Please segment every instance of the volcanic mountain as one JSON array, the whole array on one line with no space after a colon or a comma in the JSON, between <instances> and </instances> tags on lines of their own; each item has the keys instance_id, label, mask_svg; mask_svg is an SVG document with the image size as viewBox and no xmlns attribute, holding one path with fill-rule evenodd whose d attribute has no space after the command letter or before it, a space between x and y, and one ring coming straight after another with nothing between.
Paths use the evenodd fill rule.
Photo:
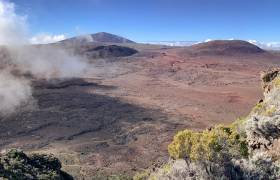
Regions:
<instances>
[{"instance_id":1,"label":"volcanic mountain","mask_svg":"<svg viewBox=\"0 0 280 180\"><path fill-rule=\"evenodd\" d=\"M84 35L71 38L61 41L61 43L68 44L76 44L93 43L136 43L132 41L123 37L116 35L104 32L99 32L99 33Z\"/></svg>"},{"instance_id":2,"label":"volcanic mountain","mask_svg":"<svg viewBox=\"0 0 280 180\"><path fill-rule=\"evenodd\" d=\"M228 55L247 54L264 53L265 51L257 46L246 41L238 40L213 40L215 41L211 41L197 44L193 45L188 48L191 52L192 54L205 55Z\"/></svg>"},{"instance_id":3,"label":"volcanic mountain","mask_svg":"<svg viewBox=\"0 0 280 180\"><path fill-rule=\"evenodd\" d=\"M87 55L87 57L92 58L104 58L117 57L121 57L130 56L138 52L138 51L132 48L127 47L123 46L113 45L109 45L105 46L101 46L93 47L92 48L87 46L82 53L83 54Z\"/></svg>"}]
</instances>

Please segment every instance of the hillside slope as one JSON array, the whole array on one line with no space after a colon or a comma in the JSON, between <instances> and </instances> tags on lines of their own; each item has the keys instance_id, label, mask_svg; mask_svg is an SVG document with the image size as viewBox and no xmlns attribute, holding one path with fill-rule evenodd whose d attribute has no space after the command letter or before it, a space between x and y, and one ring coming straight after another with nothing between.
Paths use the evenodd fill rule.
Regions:
<instances>
[{"instance_id":1,"label":"hillside slope","mask_svg":"<svg viewBox=\"0 0 280 180\"><path fill-rule=\"evenodd\" d=\"M95 43L136 43L132 41L123 37L116 35L104 32L99 32L99 33L84 35L71 38L60 41L60 43L69 44L78 44Z\"/></svg>"},{"instance_id":2,"label":"hillside slope","mask_svg":"<svg viewBox=\"0 0 280 180\"><path fill-rule=\"evenodd\" d=\"M109 45L105 46L101 45L103 46L83 46L77 49L77 50L79 54L87 56L88 59L107 58L119 57L123 57L130 56L137 53L138 51L132 48L127 47L123 46L115 45Z\"/></svg>"},{"instance_id":3,"label":"hillside slope","mask_svg":"<svg viewBox=\"0 0 280 180\"><path fill-rule=\"evenodd\" d=\"M135 179L176 179L180 180L187 179L266 179L272 179L276 180L280 178L280 155L279 151L280 143L280 78L280 71L277 69L262 74L261 78L263 82L264 98L257 104L246 118L239 119L229 126L219 125L200 132L185 130L180 132L174 137L173 142L169 145L168 150L172 160L161 168L150 174L147 172L135 175Z\"/></svg>"},{"instance_id":4,"label":"hillside slope","mask_svg":"<svg viewBox=\"0 0 280 180\"><path fill-rule=\"evenodd\" d=\"M193 54L197 54L201 55L205 54L212 55L232 55L245 54L249 54L264 53L265 51L257 46L250 43L246 41L238 40L213 40L215 41L211 41L203 43L196 44L189 47L189 49Z\"/></svg>"}]
</instances>

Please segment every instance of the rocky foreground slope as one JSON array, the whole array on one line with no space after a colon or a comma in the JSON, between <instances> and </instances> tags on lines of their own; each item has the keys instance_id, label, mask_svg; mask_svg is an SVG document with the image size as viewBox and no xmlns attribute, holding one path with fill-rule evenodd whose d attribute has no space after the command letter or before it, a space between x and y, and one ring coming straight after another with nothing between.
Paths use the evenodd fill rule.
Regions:
<instances>
[{"instance_id":1,"label":"rocky foreground slope","mask_svg":"<svg viewBox=\"0 0 280 180\"><path fill-rule=\"evenodd\" d=\"M176 179L180 180L187 179L276 179L280 179L280 153L279 151L280 143L280 71L276 69L262 74L263 87L264 91L264 99L258 103L247 117L238 119L229 126L219 125L207 129L201 132L197 132L189 130L185 130L180 132L174 137L173 142L169 145L168 150L171 158L169 162L160 168L143 172L136 175L133 179Z\"/></svg>"},{"instance_id":2,"label":"rocky foreground slope","mask_svg":"<svg viewBox=\"0 0 280 180\"><path fill-rule=\"evenodd\" d=\"M51 155L41 155L37 154L27 155L21 151L17 150L11 150L5 154L0 154L0 179L19 180L45 179L52 180L69 180L73 179L71 176L61 170L61 164L59 160Z\"/></svg>"}]
</instances>

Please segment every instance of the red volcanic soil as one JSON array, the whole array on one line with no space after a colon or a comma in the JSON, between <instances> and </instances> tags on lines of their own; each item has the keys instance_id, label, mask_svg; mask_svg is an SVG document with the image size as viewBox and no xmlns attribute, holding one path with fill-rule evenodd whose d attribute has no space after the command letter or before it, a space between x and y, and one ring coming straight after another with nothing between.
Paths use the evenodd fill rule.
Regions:
<instances>
[{"instance_id":1,"label":"red volcanic soil","mask_svg":"<svg viewBox=\"0 0 280 180\"><path fill-rule=\"evenodd\" d=\"M174 48L136 44L126 44L130 47L136 49L139 53L125 57L119 57L114 61L91 61L90 69L84 78L65 80L54 80L50 81L34 80L34 97L37 101L38 107L30 111L24 111L9 117L2 117L0 132L1 137L0 144L2 149L13 147L21 148L28 151L53 153L61 159L65 170L77 177L89 178L101 174L125 174L132 175L137 171L147 167L159 165L168 158L167 147L175 133L186 128L200 130L218 123L228 124L237 118L248 114L250 110L258 101L262 97L259 76L260 71L280 65L280 57L278 53L262 52L250 44L234 41L234 47L248 46L251 52L240 50L223 50L237 53L232 55L225 53L205 53L205 49L218 49L233 45L229 44L224 44L219 47L212 47L213 43L181 48ZM203 50L198 50L201 45Z\"/></svg>"}]
</instances>

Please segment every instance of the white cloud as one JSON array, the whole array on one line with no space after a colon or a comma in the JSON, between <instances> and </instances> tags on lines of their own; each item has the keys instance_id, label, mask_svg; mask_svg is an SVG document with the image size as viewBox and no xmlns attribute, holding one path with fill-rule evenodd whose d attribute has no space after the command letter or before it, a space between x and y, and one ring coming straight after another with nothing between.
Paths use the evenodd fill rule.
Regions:
<instances>
[{"instance_id":1,"label":"white cloud","mask_svg":"<svg viewBox=\"0 0 280 180\"><path fill-rule=\"evenodd\" d=\"M25 14L24 16L16 14L16 9L15 11L16 6L15 4L7 0L0 0L0 45L6 45L25 44L29 43L36 44L44 44L56 42L64 39L67 37L63 34L58 35L54 35L47 33L41 33L32 37L29 40L28 35L28 28L27 17Z\"/></svg>"},{"instance_id":2,"label":"white cloud","mask_svg":"<svg viewBox=\"0 0 280 180\"><path fill-rule=\"evenodd\" d=\"M249 42L260 47L264 49L275 50L280 50L280 42L260 42L256 40L248 40L248 42Z\"/></svg>"},{"instance_id":3,"label":"white cloud","mask_svg":"<svg viewBox=\"0 0 280 180\"><path fill-rule=\"evenodd\" d=\"M267 46L272 48L276 48L276 47L280 48L280 42L270 42L265 44L267 45Z\"/></svg>"},{"instance_id":4,"label":"white cloud","mask_svg":"<svg viewBox=\"0 0 280 180\"><path fill-rule=\"evenodd\" d=\"M0 43L1 45L5 44L6 45L19 44L26 43L27 25L27 21L26 23L27 16L21 16L16 14L15 11L15 4L9 1L4 0L0 0Z\"/></svg>"},{"instance_id":5,"label":"white cloud","mask_svg":"<svg viewBox=\"0 0 280 180\"><path fill-rule=\"evenodd\" d=\"M207 39L203 42L208 42L212 41L212 39Z\"/></svg>"},{"instance_id":6,"label":"white cloud","mask_svg":"<svg viewBox=\"0 0 280 180\"><path fill-rule=\"evenodd\" d=\"M189 46L194 44L198 41L146 41L142 42L139 42L145 44L159 45L174 46Z\"/></svg>"},{"instance_id":7,"label":"white cloud","mask_svg":"<svg viewBox=\"0 0 280 180\"><path fill-rule=\"evenodd\" d=\"M66 35L62 34L58 35L54 35L46 33L41 33L43 34L39 34L30 38L30 43L33 44L45 44L57 42L62 40L66 39Z\"/></svg>"},{"instance_id":8,"label":"white cloud","mask_svg":"<svg viewBox=\"0 0 280 180\"><path fill-rule=\"evenodd\" d=\"M258 43L258 41L256 40L248 40L249 43L257 45Z\"/></svg>"}]
</instances>

